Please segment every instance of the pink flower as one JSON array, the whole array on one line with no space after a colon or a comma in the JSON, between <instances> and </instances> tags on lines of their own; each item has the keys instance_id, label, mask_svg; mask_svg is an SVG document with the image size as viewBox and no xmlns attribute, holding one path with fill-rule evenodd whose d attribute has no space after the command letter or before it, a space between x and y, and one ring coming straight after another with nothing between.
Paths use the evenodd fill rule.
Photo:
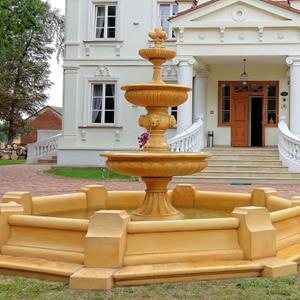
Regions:
<instances>
[{"instance_id":1,"label":"pink flower","mask_svg":"<svg viewBox=\"0 0 300 300\"><path fill-rule=\"evenodd\" d=\"M142 149L143 149L143 148L148 141L149 137L149 136L148 132L146 132L142 133L139 137L138 135L138 140L139 148Z\"/></svg>"}]
</instances>

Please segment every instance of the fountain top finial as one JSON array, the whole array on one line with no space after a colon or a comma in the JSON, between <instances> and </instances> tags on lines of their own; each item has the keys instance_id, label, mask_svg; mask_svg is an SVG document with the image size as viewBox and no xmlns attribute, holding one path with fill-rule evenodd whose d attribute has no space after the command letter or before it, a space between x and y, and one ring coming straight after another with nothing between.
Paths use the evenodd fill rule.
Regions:
<instances>
[{"instance_id":1,"label":"fountain top finial","mask_svg":"<svg viewBox=\"0 0 300 300\"><path fill-rule=\"evenodd\" d=\"M163 31L162 27L159 26L155 28L154 31L153 31L149 33L149 37L151 38L154 43L154 47L157 48L165 48L162 44L163 42L167 40L168 36L166 32Z\"/></svg>"}]
</instances>

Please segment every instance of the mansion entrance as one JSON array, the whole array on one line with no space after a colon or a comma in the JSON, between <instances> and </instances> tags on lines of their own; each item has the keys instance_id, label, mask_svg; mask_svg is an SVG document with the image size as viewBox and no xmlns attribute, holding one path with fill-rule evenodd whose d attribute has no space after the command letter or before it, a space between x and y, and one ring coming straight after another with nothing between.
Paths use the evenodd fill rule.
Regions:
<instances>
[{"instance_id":1,"label":"mansion entrance","mask_svg":"<svg viewBox=\"0 0 300 300\"><path fill-rule=\"evenodd\" d=\"M231 127L231 146L236 147L261 147L265 145L265 131L266 127L277 127L278 121L279 83L274 81L250 81L248 82L232 81L226 82L219 82L219 126Z\"/></svg>"}]
</instances>

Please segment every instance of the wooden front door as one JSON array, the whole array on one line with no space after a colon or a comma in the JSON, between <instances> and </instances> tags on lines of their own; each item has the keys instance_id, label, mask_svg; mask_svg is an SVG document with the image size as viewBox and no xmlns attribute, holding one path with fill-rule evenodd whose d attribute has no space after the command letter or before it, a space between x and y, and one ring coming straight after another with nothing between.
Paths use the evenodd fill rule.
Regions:
<instances>
[{"instance_id":1,"label":"wooden front door","mask_svg":"<svg viewBox=\"0 0 300 300\"><path fill-rule=\"evenodd\" d=\"M247 147L248 145L248 115L249 97L247 93L239 93L234 96L233 101L232 117L231 136L231 143L233 147Z\"/></svg>"}]
</instances>

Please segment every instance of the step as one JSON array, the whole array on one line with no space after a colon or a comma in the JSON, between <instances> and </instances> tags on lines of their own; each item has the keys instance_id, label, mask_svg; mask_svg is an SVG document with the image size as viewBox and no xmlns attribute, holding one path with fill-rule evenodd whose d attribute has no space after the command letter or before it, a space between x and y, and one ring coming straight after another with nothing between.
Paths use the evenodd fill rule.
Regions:
<instances>
[{"instance_id":1,"label":"step","mask_svg":"<svg viewBox=\"0 0 300 300\"><path fill-rule=\"evenodd\" d=\"M174 177L173 183L178 183L176 184L182 183L186 184L209 183L218 183L235 184L239 185L259 183L270 184L300 184L300 178L284 178L276 177L272 178L266 177L229 177L231 176L226 177L204 176L206 177L194 176L186 176L184 177Z\"/></svg>"},{"instance_id":2,"label":"step","mask_svg":"<svg viewBox=\"0 0 300 300\"><path fill-rule=\"evenodd\" d=\"M174 263L149 265L127 266L114 274L115 281L117 286L123 286L145 284L180 281L187 280L196 280L215 279L224 278L245 277L255 277L259 276L263 268L262 264L249 261L229 261L215 261L193 262Z\"/></svg>"},{"instance_id":3,"label":"step","mask_svg":"<svg viewBox=\"0 0 300 300\"><path fill-rule=\"evenodd\" d=\"M280 172L276 172L256 171L258 170L252 171L224 171L226 170L217 171L213 170L213 171L205 169L200 173L197 173L192 176L194 177L207 177L205 176L214 177L219 177L217 178L224 177L235 177L233 178L248 177L250 178L255 177L266 177L271 179L274 178L290 178L294 179L295 178L299 180L300 180L300 174L298 173Z\"/></svg>"},{"instance_id":4,"label":"step","mask_svg":"<svg viewBox=\"0 0 300 300\"><path fill-rule=\"evenodd\" d=\"M56 164L57 163L57 159L41 159L37 161L39 162L37 163L42 164Z\"/></svg>"},{"instance_id":5,"label":"step","mask_svg":"<svg viewBox=\"0 0 300 300\"><path fill-rule=\"evenodd\" d=\"M213 157L207 160L209 166L220 165L253 165L254 163L254 162L249 160L225 159L217 159ZM255 160L255 164L255 165L266 166L282 166L282 165L281 161L277 160Z\"/></svg>"},{"instance_id":6,"label":"step","mask_svg":"<svg viewBox=\"0 0 300 300\"><path fill-rule=\"evenodd\" d=\"M234 153L235 154L246 154L250 155L254 154L267 155L278 155L278 150L251 150L247 149L243 150L235 150L234 148L230 149L214 150L216 149L209 148L208 149L204 149L203 152L208 152L214 154L223 154L225 155Z\"/></svg>"},{"instance_id":7,"label":"step","mask_svg":"<svg viewBox=\"0 0 300 300\"><path fill-rule=\"evenodd\" d=\"M277 166L264 166L256 164L248 165L229 165L223 164L225 165L220 164L214 165L209 164L209 166L202 172L207 171L225 171L223 172L230 171L254 171L252 170L262 171L269 172L267 171L282 172L288 172L288 168L287 167Z\"/></svg>"},{"instance_id":8,"label":"step","mask_svg":"<svg viewBox=\"0 0 300 300\"><path fill-rule=\"evenodd\" d=\"M58 278L57 279L69 278L72 274L81 269L84 265L79 264L60 262L51 261L43 259L33 258L16 257L14 256L0 255L0 273L3 274L15 275L19 276L26 275L34 275L31 277L36 277L40 278L42 274L51 275Z\"/></svg>"},{"instance_id":9,"label":"step","mask_svg":"<svg viewBox=\"0 0 300 300\"><path fill-rule=\"evenodd\" d=\"M243 151L247 150L260 151L278 151L278 147L277 146L259 147L240 147L222 146L216 146L212 147L206 147L203 149L208 150L210 149L218 151L226 150L230 150Z\"/></svg>"},{"instance_id":10,"label":"step","mask_svg":"<svg viewBox=\"0 0 300 300\"><path fill-rule=\"evenodd\" d=\"M224 154L216 154L208 158L208 161L216 159L220 159L241 160L253 161L262 160L279 160L279 158L278 154L272 155L265 155L257 154L255 153L250 155L248 154L238 154L236 155L232 153L233 154L228 155Z\"/></svg>"}]
</instances>

